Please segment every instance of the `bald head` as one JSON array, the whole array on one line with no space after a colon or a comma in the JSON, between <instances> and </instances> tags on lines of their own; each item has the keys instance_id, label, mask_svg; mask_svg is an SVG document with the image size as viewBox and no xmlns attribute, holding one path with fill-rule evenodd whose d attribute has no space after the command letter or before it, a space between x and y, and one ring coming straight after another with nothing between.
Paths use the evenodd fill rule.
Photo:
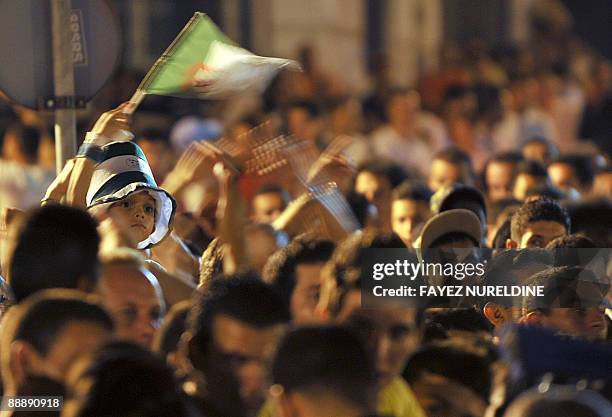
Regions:
<instances>
[{"instance_id":1,"label":"bald head","mask_svg":"<svg viewBox=\"0 0 612 417\"><path fill-rule=\"evenodd\" d=\"M98 290L102 298L104 306L114 319L118 338L135 342L150 348L154 336L161 323L165 307L161 290L156 278L147 270L143 267L133 263L122 262L104 264Z\"/></svg>"}]
</instances>

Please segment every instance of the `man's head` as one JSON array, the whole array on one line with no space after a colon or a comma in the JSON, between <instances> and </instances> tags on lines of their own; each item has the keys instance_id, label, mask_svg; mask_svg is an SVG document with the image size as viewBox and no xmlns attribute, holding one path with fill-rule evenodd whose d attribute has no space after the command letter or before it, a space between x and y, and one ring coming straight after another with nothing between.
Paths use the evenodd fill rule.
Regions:
<instances>
[{"instance_id":1,"label":"man's head","mask_svg":"<svg viewBox=\"0 0 612 417\"><path fill-rule=\"evenodd\" d=\"M545 165L552 159L556 158L559 152L555 145L548 140L540 137L533 137L524 143L521 148L522 155L525 159L535 161Z\"/></svg>"},{"instance_id":2,"label":"man's head","mask_svg":"<svg viewBox=\"0 0 612 417\"><path fill-rule=\"evenodd\" d=\"M145 268L144 263L138 253L127 250L108 255L103 263L98 287L98 291L103 301L104 306L114 319L118 338L138 343L145 347L150 348L156 332L160 325L165 309L165 305L161 289L155 276Z\"/></svg>"},{"instance_id":3,"label":"man's head","mask_svg":"<svg viewBox=\"0 0 612 417\"><path fill-rule=\"evenodd\" d=\"M531 276L550 267L553 261L549 252L543 249L530 249L528 250L506 250L500 253L489 261L486 266L483 282L489 286L500 286L507 287L525 284ZM506 324L519 321L521 316L522 298L518 297L504 297L498 298L490 297L480 299L479 304L486 319L497 329Z\"/></svg>"},{"instance_id":4,"label":"man's head","mask_svg":"<svg viewBox=\"0 0 612 417\"><path fill-rule=\"evenodd\" d=\"M418 346L419 340L419 333L417 325L417 308L392 308L368 309L359 307L353 310L343 322L349 328L360 336L367 348L375 365L379 387L383 388L400 376L408 358Z\"/></svg>"},{"instance_id":5,"label":"man's head","mask_svg":"<svg viewBox=\"0 0 612 417\"><path fill-rule=\"evenodd\" d=\"M549 178L545 167L541 163L530 160L526 160L521 162L517 165L515 178L513 186L513 197L522 201L526 198L528 189L531 189L544 186L549 185Z\"/></svg>"},{"instance_id":6,"label":"man's head","mask_svg":"<svg viewBox=\"0 0 612 417\"><path fill-rule=\"evenodd\" d=\"M97 298L75 290L55 289L40 292L25 300L20 304L10 309L3 321L3 329L0 339L0 347L2 363L2 379L5 385L5 393L10 392L14 395L33 378L47 378L62 382L69 365L81 354L92 350L112 336L114 326L112 320L99 303Z\"/></svg>"},{"instance_id":7,"label":"man's head","mask_svg":"<svg viewBox=\"0 0 612 417\"><path fill-rule=\"evenodd\" d=\"M271 392L275 399L282 417L312 417L338 415L366 415L374 413L377 392L375 371L366 350L359 339L348 330L337 326L328 327L304 327L294 330L285 336L279 345L272 368L273 385Z\"/></svg>"},{"instance_id":8,"label":"man's head","mask_svg":"<svg viewBox=\"0 0 612 417\"><path fill-rule=\"evenodd\" d=\"M320 311L329 313L334 320L345 324L357 332L367 346L371 359L375 363L378 381L382 388L400 374L409 355L416 347L419 337L416 323L417 309L409 308L366 309L361 307L361 282L369 272L364 267L364 258L368 249L377 249L406 248L398 237L373 231L367 231L359 235L352 236L344 241L336 250L324 271L324 279L319 307Z\"/></svg>"},{"instance_id":9,"label":"man's head","mask_svg":"<svg viewBox=\"0 0 612 417\"><path fill-rule=\"evenodd\" d=\"M335 247L332 241L304 239L297 238L286 247L276 252L268 261L264 270L263 278L267 282L274 285L278 290L291 314L294 323L302 324L321 320L314 314L318 303L321 286L321 272L325 263L329 260Z\"/></svg>"},{"instance_id":10,"label":"man's head","mask_svg":"<svg viewBox=\"0 0 612 417\"><path fill-rule=\"evenodd\" d=\"M429 416L466 417L464 416L479 417L483 414L489 402L489 397L493 387L492 362L485 353L464 343L465 345L453 340L436 342L423 347L410 357L403 374L405 378L415 392L420 404Z\"/></svg>"},{"instance_id":11,"label":"man's head","mask_svg":"<svg viewBox=\"0 0 612 417\"><path fill-rule=\"evenodd\" d=\"M534 295L525 297L523 301L523 309L521 321L528 324L541 326L573 336L591 339L605 339L607 335L607 323L602 305L603 299L609 288L609 283L599 278L592 272L581 267L571 266L550 268L533 275L529 280L528 285L542 287L543 296Z\"/></svg>"},{"instance_id":12,"label":"man's head","mask_svg":"<svg viewBox=\"0 0 612 417\"><path fill-rule=\"evenodd\" d=\"M608 167L600 170L595 174L591 191L594 196L597 197L612 199L612 166L608 166Z\"/></svg>"},{"instance_id":13,"label":"man's head","mask_svg":"<svg viewBox=\"0 0 612 417\"><path fill-rule=\"evenodd\" d=\"M207 382L205 398L210 407L227 416L240 417L256 412L263 403L268 385L269 364L280 337L289 319L289 314L282 299L272 287L250 273L214 279L201 295L189 317L184 350L195 370L202 374Z\"/></svg>"},{"instance_id":14,"label":"man's head","mask_svg":"<svg viewBox=\"0 0 612 417\"><path fill-rule=\"evenodd\" d=\"M257 190L253 198L251 206L251 220L255 223L263 223L267 224L272 223L275 219L279 217L288 204L290 200L289 194L281 187L273 185L266 185Z\"/></svg>"},{"instance_id":15,"label":"man's head","mask_svg":"<svg viewBox=\"0 0 612 417\"><path fill-rule=\"evenodd\" d=\"M461 209L465 209L470 211L476 215L480 222L483 235L481 240L486 239L487 226L488 222L486 205L484 195L475 187L462 184L454 184L450 186L445 186L441 188L432 196L430 204L433 213L438 214L450 210Z\"/></svg>"},{"instance_id":16,"label":"man's head","mask_svg":"<svg viewBox=\"0 0 612 417\"><path fill-rule=\"evenodd\" d=\"M568 210L571 216L572 232L581 234L590 238L596 243L597 247L604 248L608 248L612 247L612 216L609 215L612 210L612 200L603 198L590 201L583 201L577 204L568 205Z\"/></svg>"},{"instance_id":17,"label":"man's head","mask_svg":"<svg viewBox=\"0 0 612 417\"><path fill-rule=\"evenodd\" d=\"M497 201L512 196L512 186L514 182L516 168L518 164L522 159L521 154L511 152L499 154L488 161L485 167L485 183L487 192L487 196L490 201Z\"/></svg>"},{"instance_id":18,"label":"man's head","mask_svg":"<svg viewBox=\"0 0 612 417\"><path fill-rule=\"evenodd\" d=\"M467 185L473 185L475 177L474 171L471 159L467 153L457 148L450 148L439 152L435 155L432 163L428 183L429 187L435 192L442 187L451 185L455 183L459 183Z\"/></svg>"},{"instance_id":19,"label":"man's head","mask_svg":"<svg viewBox=\"0 0 612 417\"><path fill-rule=\"evenodd\" d=\"M506 244L506 248L543 248L552 240L556 238L570 233L570 220L567 211L555 201L549 199L541 198L523 204L513 216L511 223L511 237Z\"/></svg>"},{"instance_id":20,"label":"man's head","mask_svg":"<svg viewBox=\"0 0 612 417\"><path fill-rule=\"evenodd\" d=\"M142 417L186 417L190 415L178 388L171 368L159 357L141 346L121 341L112 341L80 358L69 370L67 380L70 395L63 408L62 415L68 417L137 416Z\"/></svg>"},{"instance_id":21,"label":"man's head","mask_svg":"<svg viewBox=\"0 0 612 417\"><path fill-rule=\"evenodd\" d=\"M259 223L248 225L245 229L246 254L252 267L260 274L263 270L265 265L270 256L277 251L279 247L279 243L276 230L269 224Z\"/></svg>"},{"instance_id":22,"label":"man's head","mask_svg":"<svg viewBox=\"0 0 612 417\"><path fill-rule=\"evenodd\" d=\"M364 196L371 204L375 205L378 212L379 221L384 227L388 226L390 232L390 213L391 195L392 189L400 184L406 177L406 175L402 168L389 162L379 160L365 163L359 167L355 178L354 187L355 192Z\"/></svg>"},{"instance_id":23,"label":"man's head","mask_svg":"<svg viewBox=\"0 0 612 417\"><path fill-rule=\"evenodd\" d=\"M15 123L7 128L4 134L1 157L6 160L13 161L22 164L36 164L38 157L38 149L41 138L41 131L32 127L28 127Z\"/></svg>"},{"instance_id":24,"label":"man's head","mask_svg":"<svg viewBox=\"0 0 612 417\"><path fill-rule=\"evenodd\" d=\"M418 235L422 227L431 215L430 206L431 191L424 185L405 181L393 190L392 196L391 217L391 224L393 232L399 236L407 247L411 246L413 241Z\"/></svg>"},{"instance_id":25,"label":"man's head","mask_svg":"<svg viewBox=\"0 0 612 417\"><path fill-rule=\"evenodd\" d=\"M466 209L451 209L438 214L431 218L424 227L421 236L421 252L425 258L430 249L432 253L437 252L439 257L441 251L457 249L464 249L479 248L482 234L482 226L477 216L472 212Z\"/></svg>"},{"instance_id":26,"label":"man's head","mask_svg":"<svg viewBox=\"0 0 612 417\"><path fill-rule=\"evenodd\" d=\"M96 229L96 223L90 215L80 209L58 205L49 205L29 211L9 233L7 253L7 279L13 290L17 303L38 290L50 288L71 288L89 291L93 289L97 280L99 235Z\"/></svg>"},{"instance_id":27,"label":"man's head","mask_svg":"<svg viewBox=\"0 0 612 417\"><path fill-rule=\"evenodd\" d=\"M426 264L435 265L455 265L455 271L453 275L444 274L441 268L434 267L423 271L423 277L432 285L454 285L458 280L462 280L468 277L468 281L476 279L478 272L476 266L468 267L469 263L473 265L482 262L483 255L480 249L482 237L482 225L476 216L471 211L464 209L453 209L438 214L432 217L423 228L419 250L421 258ZM442 297L432 302L440 306L456 306L457 299L446 299Z\"/></svg>"},{"instance_id":28,"label":"man's head","mask_svg":"<svg viewBox=\"0 0 612 417\"><path fill-rule=\"evenodd\" d=\"M313 141L317 139L321 126L319 118L320 114L320 111L315 102L309 101L295 101L288 104L285 109L285 121L288 133L294 135L300 139Z\"/></svg>"},{"instance_id":29,"label":"man's head","mask_svg":"<svg viewBox=\"0 0 612 417\"><path fill-rule=\"evenodd\" d=\"M573 165L567 158L557 158L548 165L547 170L549 176L551 180L552 185L566 192L572 189L578 189L580 185L575 167Z\"/></svg>"},{"instance_id":30,"label":"man's head","mask_svg":"<svg viewBox=\"0 0 612 417\"><path fill-rule=\"evenodd\" d=\"M494 201L488 201L487 206L487 241L491 247L492 246L494 238L500 226L522 205L521 202L511 197L507 197ZM504 245L505 247L505 240Z\"/></svg>"},{"instance_id":31,"label":"man's head","mask_svg":"<svg viewBox=\"0 0 612 417\"><path fill-rule=\"evenodd\" d=\"M407 89L398 88L391 91L386 102L386 116L388 121L391 125L395 125L403 127L414 123L416 115L420 109L420 96L416 91Z\"/></svg>"}]
</instances>

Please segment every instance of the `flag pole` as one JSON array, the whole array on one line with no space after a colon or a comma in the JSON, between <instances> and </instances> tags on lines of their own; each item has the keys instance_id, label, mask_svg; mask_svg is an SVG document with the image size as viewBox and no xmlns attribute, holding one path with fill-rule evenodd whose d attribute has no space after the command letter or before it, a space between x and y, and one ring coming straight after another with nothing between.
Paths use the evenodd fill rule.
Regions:
<instances>
[{"instance_id":1,"label":"flag pole","mask_svg":"<svg viewBox=\"0 0 612 417\"><path fill-rule=\"evenodd\" d=\"M129 115L133 114L136 109L140 104L144 98L146 94L143 89L138 88L129 100L128 102L129 104L124 108L123 113Z\"/></svg>"}]
</instances>

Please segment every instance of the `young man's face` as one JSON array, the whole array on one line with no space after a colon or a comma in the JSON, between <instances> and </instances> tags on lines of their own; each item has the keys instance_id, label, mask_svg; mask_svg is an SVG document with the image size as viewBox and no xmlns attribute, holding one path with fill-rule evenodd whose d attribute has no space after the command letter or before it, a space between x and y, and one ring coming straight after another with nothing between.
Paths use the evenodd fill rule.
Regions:
<instances>
[{"instance_id":1,"label":"young man's face","mask_svg":"<svg viewBox=\"0 0 612 417\"><path fill-rule=\"evenodd\" d=\"M518 243L518 249L531 248L543 248L554 239L558 237L565 236L567 233L566 227L557 222L551 221L537 221L528 224Z\"/></svg>"},{"instance_id":2,"label":"young man's face","mask_svg":"<svg viewBox=\"0 0 612 417\"><path fill-rule=\"evenodd\" d=\"M295 324L306 324L320 321L315 312L319 299L321 288L321 272L325 263L322 262L318 263L304 263L298 264L295 270L295 285L291 294L290 309L292 319Z\"/></svg>"},{"instance_id":3,"label":"young man's face","mask_svg":"<svg viewBox=\"0 0 612 417\"><path fill-rule=\"evenodd\" d=\"M262 223L267 224L272 223L275 219L279 217L282 212L285 208L285 203L280 193L274 192L258 194L253 200L252 205L252 219L254 223Z\"/></svg>"},{"instance_id":4,"label":"young man's face","mask_svg":"<svg viewBox=\"0 0 612 417\"><path fill-rule=\"evenodd\" d=\"M386 178L367 171L363 171L358 174L355 184L355 191L359 194L363 195L369 202L378 206L385 203L388 204L391 190L391 184Z\"/></svg>"},{"instance_id":5,"label":"young man's face","mask_svg":"<svg viewBox=\"0 0 612 417\"><path fill-rule=\"evenodd\" d=\"M268 259L278 248L278 244L275 236L262 230L247 230L245 235L246 251L249 261L256 271L261 273Z\"/></svg>"},{"instance_id":6,"label":"young man's face","mask_svg":"<svg viewBox=\"0 0 612 417\"><path fill-rule=\"evenodd\" d=\"M548 166L547 171L553 185L558 188L564 191L567 191L573 188L578 188L579 185L573 167L568 164L562 163L554 163Z\"/></svg>"},{"instance_id":7,"label":"young man's face","mask_svg":"<svg viewBox=\"0 0 612 417\"><path fill-rule=\"evenodd\" d=\"M466 168L461 164L454 164L444 160L439 159L435 159L432 163L428 183L430 189L434 192L445 186L450 186L455 183L461 183L471 185L471 180Z\"/></svg>"},{"instance_id":8,"label":"young man's face","mask_svg":"<svg viewBox=\"0 0 612 417\"><path fill-rule=\"evenodd\" d=\"M275 325L262 328L253 326L233 317L223 314L219 314L213 318L212 337L212 343L202 361L203 372L208 383L208 397L218 411L233 416L255 415L264 403L269 385L268 373L274 351L284 330L284 325Z\"/></svg>"},{"instance_id":9,"label":"young man's face","mask_svg":"<svg viewBox=\"0 0 612 417\"><path fill-rule=\"evenodd\" d=\"M408 247L412 246L412 242L419 232L421 228L431 215L431 211L427 202L403 199L393 201L391 211L391 219L393 232L397 234Z\"/></svg>"},{"instance_id":10,"label":"young man's face","mask_svg":"<svg viewBox=\"0 0 612 417\"><path fill-rule=\"evenodd\" d=\"M130 194L123 199L112 204L108 212L109 215L121 230L124 230L134 242L141 242L146 239L153 233L155 226L155 215L156 201L145 190Z\"/></svg>"},{"instance_id":11,"label":"young man's face","mask_svg":"<svg viewBox=\"0 0 612 417\"><path fill-rule=\"evenodd\" d=\"M104 267L100 279L99 291L102 296L104 306L115 321L117 338L138 343L148 348L150 347L154 336L161 323L163 312L163 302L159 297L153 285L139 269L132 265L111 265Z\"/></svg>"},{"instance_id":12,"label":"young man's face","mask_svg":"<svg viewBox=\"0 0 612 417\"><path fill-rule=\"evenodd\" d=\"M489 200L494 201L513 196L512 195L512 188L514 164L507 162L494 162L489 163L486 169L485 176L486 176L487 190Z\"/></svg>"},{"instance_id":13,"label":"young man's face","mask_svg":"<svg viewBox=\"0 0 612 417\"><path fill-rule=\"evenodd\" d=\"M346 324L362 335L367 342L368 346L375 358L377 375L380 388L385 386L401 374L409 356L416 349L419 339L415 322L416 309L403 308L387 309L367 309L359 308L348 317Z\"/></svg>"},{"instance_id":14,"label":"young man's face","mask_svg":"<svg viewBox=\"0 0 612 417\"><path fill-rule=\"evenodd\" d=\"M595 176L592 189L592 194L596 195L601 197L612 198L612 172L604 172Z\"/></svg>"}]
</instances>

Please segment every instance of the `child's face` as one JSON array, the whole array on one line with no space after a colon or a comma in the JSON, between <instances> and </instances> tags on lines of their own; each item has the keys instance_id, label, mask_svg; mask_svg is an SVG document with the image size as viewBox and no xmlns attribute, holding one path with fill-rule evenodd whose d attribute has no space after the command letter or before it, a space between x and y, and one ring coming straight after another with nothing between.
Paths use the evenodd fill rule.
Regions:
<instances>
[{"instance_id":1,"label":"child's face","mask_svg":"<svg viewBox=\"0 0 612 417\"><path fill-rule=\"evenodd\" d=\"M125 198L112 204L108 212L109 216L115 221L121 230L125 230L134 242L140 242L148 238L154 230L155 222L155 200L145 191L141 191L129 195Z\"/></svg>"},{"instance_id":2,"label":"child's face","mask_svg":"<svg viewBox=\"0 0 612 417\"><path fill-rule=\"evenodd\" d=\"M417 236L421 228L431 215L428 204L420 201L404 199L394 200L392 204L391 219L393 232L397 234L406 245L411 245L413 240Z\"/></svg>"}]
</instances>

